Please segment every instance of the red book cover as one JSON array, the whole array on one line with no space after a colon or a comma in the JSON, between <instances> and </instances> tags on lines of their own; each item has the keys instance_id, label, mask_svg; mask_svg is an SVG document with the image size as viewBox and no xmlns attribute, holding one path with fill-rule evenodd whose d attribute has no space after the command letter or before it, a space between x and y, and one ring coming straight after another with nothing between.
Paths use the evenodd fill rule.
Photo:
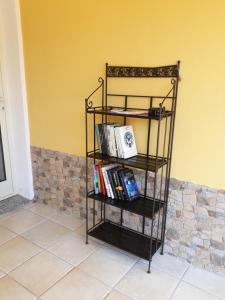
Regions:
<instances>
[{"instance_id":1,"label":"red book cover","mask_svg":"<svg viewBox=\"0 0 225 300\"><path fill-rule=\"evenodd\" d=\"M106 191L105 187L104 180L102 172L102 165L103 164L99 163L99 169L98 167L100 180L101 186L101 191L103 195L106 195Z\"/></svg>"}]
</instances>

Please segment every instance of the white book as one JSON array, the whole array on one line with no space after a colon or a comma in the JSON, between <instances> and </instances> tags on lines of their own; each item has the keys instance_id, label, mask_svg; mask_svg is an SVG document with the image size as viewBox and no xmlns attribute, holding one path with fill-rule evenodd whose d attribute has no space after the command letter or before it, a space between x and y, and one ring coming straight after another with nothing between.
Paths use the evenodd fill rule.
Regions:
<instances>
[{"instance_id":1,"label":"white book","mask_svg":"<svg viewBox=\"0 0 225 300\"><path fill-rule=\"evenodd\" d=\"M115 136L117 151L117 155L119 158L123 158L123 154L121 145L120 141L120 137L119 130L120 127L116 127L114 128Z\"/></svg>"},{"instance_id":2,"label":"white book","mask_svg":"<svg viewBox=\"0 0 225 300\"><path fill-rule=\"evenodd\" d=\"M113 199L114 199L114 195L112 190L110 182L108 177L107 170L111 169L117 166L117 164L113 164L106 166L102 167L102 171L105 184L107 195L107 196L112 198Z\"/></svg>"},{"instance_id":3,"label":"white book","mask_svg":"<svg viewBox=\"0 0 225 300\"><path fill-rule=\"evenodd\" d=\"M128 125L126 126L122 126L117 128L117 140L119 141L123 158L126 159L137 155L137 151L134 134L132 125Z\"/></svg>"},{"instance_id":4,"label":"white book","mask_svg":"<svg viewBox=\"0 0 225 300\"><path fill-rule=\"evenodd\" d=\"M116 125L110 127L110 142L111 156L116 157L117 157L117 150L116 143L115 130L115 126Z\"/></svg>"}]
</instances>

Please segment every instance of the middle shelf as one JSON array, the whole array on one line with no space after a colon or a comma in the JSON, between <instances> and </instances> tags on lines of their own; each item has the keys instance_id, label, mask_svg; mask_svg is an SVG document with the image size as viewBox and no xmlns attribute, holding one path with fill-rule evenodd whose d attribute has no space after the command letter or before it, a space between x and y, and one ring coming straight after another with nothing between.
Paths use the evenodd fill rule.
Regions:
<instances>
[{"instance_id":1,"label":"middle shelf","mask_svg":"<svg viewBox=\"0 0 225 300\"><path fill-rule=\"evenodd\" d=\"M107 161L111 163L116 163L140 169L147 170L152 172L156 172L160 168L168 163L168 159L158 156L158 157L150 155L148 156L143 154L139 154L133 157L126 159L111 156L99 153L99 151L93 151L88 153L88 157L94 159Z\"/></svg>"},{"instance_id":2,"label":"middle shelf","mask_svg":"<svg viewBox=\"0 0 225 300\"><path fill-rule=\"evenodd\" d=\"M87 196L92 199L99 201L118 208L137 214L151 219L163 206L164 205L164 201L160 201L159 199L155 199L155 205L154 203L154 199L149 197L140 196L136 199L130 202L128 201L124 201L116 199L109 198L101 194L96 194L92 191L90 192L89 192Z\"/></svg>"}]
</instances>

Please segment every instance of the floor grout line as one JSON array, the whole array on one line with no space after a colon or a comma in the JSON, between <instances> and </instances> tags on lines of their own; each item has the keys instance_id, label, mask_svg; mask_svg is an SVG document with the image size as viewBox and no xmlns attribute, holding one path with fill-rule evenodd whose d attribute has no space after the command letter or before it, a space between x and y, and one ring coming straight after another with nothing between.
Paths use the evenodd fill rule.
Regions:
<instances>
[{"instance_id":1,"label":"floor grout line","mask_svg":"<svg viewBox=\"0 0 225 300\"><path fill-rule=\"evenodd\" d=\"M219 300L224 300L224 298L221 298L221 297L214 294L204 289L189 282L184 280L182 280L182 282L187 284L194 288L195 288L211 296L215 297Z\"/></svg>"},{"instance_id":2,"label":"floor grout line","mask_svg":"<svg viewBox=\"0 0 225 300\"><path fill-rule=\"evenodd\" d=\"M173 300L172 299L174 296L184 277L185 275L188 271L190 267L190 264L189 264L185 271L184 271L182 275L178 281L177 285L176 286L172 292L169 298L169 300Z\"/></svg>"}]
</instances>

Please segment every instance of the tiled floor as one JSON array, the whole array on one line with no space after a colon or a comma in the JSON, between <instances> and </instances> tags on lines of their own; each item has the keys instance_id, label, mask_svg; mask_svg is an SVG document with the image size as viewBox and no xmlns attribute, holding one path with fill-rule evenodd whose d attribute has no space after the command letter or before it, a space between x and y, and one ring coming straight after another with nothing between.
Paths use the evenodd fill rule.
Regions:
<instances>
[{"instance_id":1,"label":"tiled floor","mask_svg":"<svg viewBox=\"0 0 225 300\"><path fill-rule=\"evenodd\" d=\"M13 213L1 216L0 221L0 299L5 300L96 300L104 299L109 300L217 300L225 300L225 278L194 267L183 261L167 255L155 254L152 265L152 272L149 276L146 272L147 266L146 262L124 252L92 239L87 246L84 242L84 220L72 216L42 204L29 204L21 209Z\"/></svg>"}]
</instances>

